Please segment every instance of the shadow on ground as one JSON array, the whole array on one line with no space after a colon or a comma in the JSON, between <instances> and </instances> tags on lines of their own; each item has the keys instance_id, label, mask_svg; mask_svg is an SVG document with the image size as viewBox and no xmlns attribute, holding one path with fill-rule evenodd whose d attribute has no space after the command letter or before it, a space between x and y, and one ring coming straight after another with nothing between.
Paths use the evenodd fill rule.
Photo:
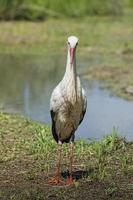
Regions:
<instances>
[{"instance_id":1,"label":"shadow on ground","mask_svg":"<svg viewBox=\"0 0 133 200\"><path fill-rule=\"evenodd\" d=\"M82 179L83 178L87 178L89 175L90 174L93 172L93 169L89 169L91 170L77 170L72 173L73 179L77 181L78 180ZM69 171L65 171L61 173L63 174L62 175L65 180L69 175Z\"/></svg>"}]
</instances>

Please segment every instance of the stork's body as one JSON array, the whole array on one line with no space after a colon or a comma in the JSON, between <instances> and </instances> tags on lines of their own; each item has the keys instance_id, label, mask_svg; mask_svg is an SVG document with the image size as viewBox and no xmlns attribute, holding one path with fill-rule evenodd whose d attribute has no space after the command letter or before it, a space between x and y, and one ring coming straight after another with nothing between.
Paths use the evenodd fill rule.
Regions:
<instances>
[{"instance_id":1,"label":"stork's body","mask_svg":"<svg viewBox=\"0 0 133 200\"><path fill-rule=\"evenodd\" d=\"M67 58L66 71L62 80L56 87L53 92L51 98L50 102L50 106L52 122L52 133L54 138L57 142L59 145L65 142L67 142L71 141L72 146L73 148L74 137L75 131L83 119L86 109L87 102L86 101L85 91L84 90L81 86L80 80L76 72L76 48L78 41L78 39L74 36L72 36L68 38L68 53ZM60 165L60 155L61 153L59 151L59 167ZM72 162L69 167L72 168ZM59 174L59 170L58 168L58 172Z\"/></svg>"}]
</instances>

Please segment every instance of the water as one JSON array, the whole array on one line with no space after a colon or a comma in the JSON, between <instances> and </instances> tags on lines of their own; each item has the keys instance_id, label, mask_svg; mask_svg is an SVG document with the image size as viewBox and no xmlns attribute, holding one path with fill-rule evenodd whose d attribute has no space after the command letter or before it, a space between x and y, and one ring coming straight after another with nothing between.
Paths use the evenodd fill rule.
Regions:
<instances>
[{"instance_id":1,"label":"water","mask_svg":"<svg viewBox=\"0 0 133 200\"><path fill-rule=\"evenodd\" d=\"M65 68L65 53L61 56L57 54L47 56L46 54L44 57L40 56L22 56L0 55L0 107L3 107L7 112L14 113L18 113L31 118L37 121L50 124L51 121L49 111L49 100L53 89L61 79L63 75ZM111 133L113 128L114 127L118 128L120 134L125 137L129 140L133 140L133 133L132 129L133 125L133 102L127 101L115 96L111 95L110 91L103 89L99 83L95 81L82 80L85 89L87 94L88 104L86 115L84 120L81 125L77 131L77 138L81 137L84 138L99 139L105 135ZM80 72L84 70L83 66L87 66L88 60L84 59L80 59L78 62L78 71ZM94 59L90 59L92 63Z\"/></svg>"}]
</instances>

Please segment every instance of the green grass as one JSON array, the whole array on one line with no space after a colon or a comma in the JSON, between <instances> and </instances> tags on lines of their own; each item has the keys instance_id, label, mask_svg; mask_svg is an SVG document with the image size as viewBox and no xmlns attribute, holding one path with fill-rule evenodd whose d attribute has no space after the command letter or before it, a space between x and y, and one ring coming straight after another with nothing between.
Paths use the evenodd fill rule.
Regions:
<instances>
[{"instance_id":1,"label":"green grass","mask_svg":"<svg viewBox=\"0 0 133 200\"><path fill-rule=\"evenodd\" d=\"M38 199L49 199L51 195L56 199L74 199L77 195L81 199L86 196L91 195L90 199L98 199L98 195L103 195L102 198L106 196L109 199L114 198L119 194L123 195L123 199L130 199L131 197L133 173L132 163L133 163L132 157L133 147L133 143L127 141L119 136L117 130L113 128L112 134L104 137L101 141L95 141L79 140L75 142L74 157L74 171L80 171L84 172L78 181L75 181L74 187L70 189L74 192L70 193L69 189L52 188L47 186L49 177L54 174L56 162L56 155L57 145L55 141L53 140L49 126L40 124L16 115L11 115L3 113L0 113L0 178L1 176L0 185L0 197L3 199L22 199L22 200L35 197ZM62 169L64 172L67 170L69 154L69 144L63 144ZM82 197L78 193L82 191ZM89 193L88 192L88 187L90 188Z\"/></svg>"},{"instance_id":2,"label":"green grass","mask_svg":"<svg viewBox=\"0 0 133 200\"><path fill-rule=\"evenodd\" d=\"M129 8L133 8L133 1L131 0L123 0L124 6Z\"/></svg>"},{"instance_id":3,"label":"green grass","mask_svg":"<svg viewBox=\"0 0 133 200\"><path fill-rule=\"evenodd\" d=\"M23 53L27 54L27 53L31 54L33 53L38 54L38 53L42 54L52 48L54 52L57 47L59 51L65 47L67 36L72 35L76 35L80 38L80 43L79 47L81 52L88 54L92 53L97 55L98 54L104 54L106 60L106 54L118 53L126 49L133 50L132 34L133 30L132 25L132 16L128 15L124 17L113 18L115 17L88 17L81 19L76 20L74 19L69 20L67 19L50 19L45 22L36 23L32 22L1 22L0 25L1 29L0 30L0 52L15 53Z\"/></svg>"},{"instance_id":4,"label":"green grass","mask_svg":"<svg viewBox=\"0 0 133 200\"><path fill-rule=\"evenodd\" d=\"M56 142L52 139L51 131L49 126L43 125L21 117L14 115L5 114L1 113L0 116L0 123L1 127L0 131L1 145L0 152L1 150L0 158L0 162L2 163L16 159L22 159L24 155L26 156L30 156L34 159L41 159L45 160L48 165L51 165L56 159L55 157L57 146ZM97 165L96 173L101 177L98 178L104 178L100 175L104 172L100 171L103 170L105 163L112 159L114 153L119 151L124 152L128 148L129 144L123 139L119 137L116 129L114 128L111 135L106 136L100 141L95 141L89 142L91 141L80 140L76 141L75 152L75 161L80 163L87 167L90 165ZM127 164L128 156L130 157L130 155L121 155L123 156L116 159L122 159L122 163L123 167ZM64 144L64 159L68 154L68 149L69 145Z\"/></svg>"}]
</instances>

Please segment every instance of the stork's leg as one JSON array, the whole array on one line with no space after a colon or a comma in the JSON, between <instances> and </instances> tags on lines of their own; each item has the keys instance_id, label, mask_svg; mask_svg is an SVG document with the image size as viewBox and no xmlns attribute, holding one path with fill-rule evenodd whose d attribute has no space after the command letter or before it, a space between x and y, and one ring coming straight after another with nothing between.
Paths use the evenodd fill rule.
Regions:
<instances>
[{"instance_id":1,"label":"stork's leg","mask_svg":"<svg viewBox=\"0 0 133 200\"><path fill-rule=\"evenodd\" d=\"M58 144L58 153L57 164L56 175L59 179L60 176L61 168L61 160L62 146L62 142L59 141Z\"/></svg>"},{"instance_id":2,"label":"stork's leg","mask_svg":"<svg viewBox=\"0 0 133 200\"><path fill-rule=\"evenodd\" d=\"M62 147L62 143L60 140L58 143L58 150L57 155L58 153L57 162L56 171L55 176L48 182L52 184L57 184L64 183L64 182L61 178L61 157Z\"/></svg>"},{"instance_id":3,"label":"stork's leg","mask_svg":"<svg viewBox=\"0 0 133 200\"><path fill-rule=\"evenodd\" d=\"M74 141L75 135L72 135L71 141L70 144L70 157L69 170L69 175L67 179L67 183L69 184L73 184L72 169L73 171L73 155L74 145Z\"/></svg>"}]
</instances>

